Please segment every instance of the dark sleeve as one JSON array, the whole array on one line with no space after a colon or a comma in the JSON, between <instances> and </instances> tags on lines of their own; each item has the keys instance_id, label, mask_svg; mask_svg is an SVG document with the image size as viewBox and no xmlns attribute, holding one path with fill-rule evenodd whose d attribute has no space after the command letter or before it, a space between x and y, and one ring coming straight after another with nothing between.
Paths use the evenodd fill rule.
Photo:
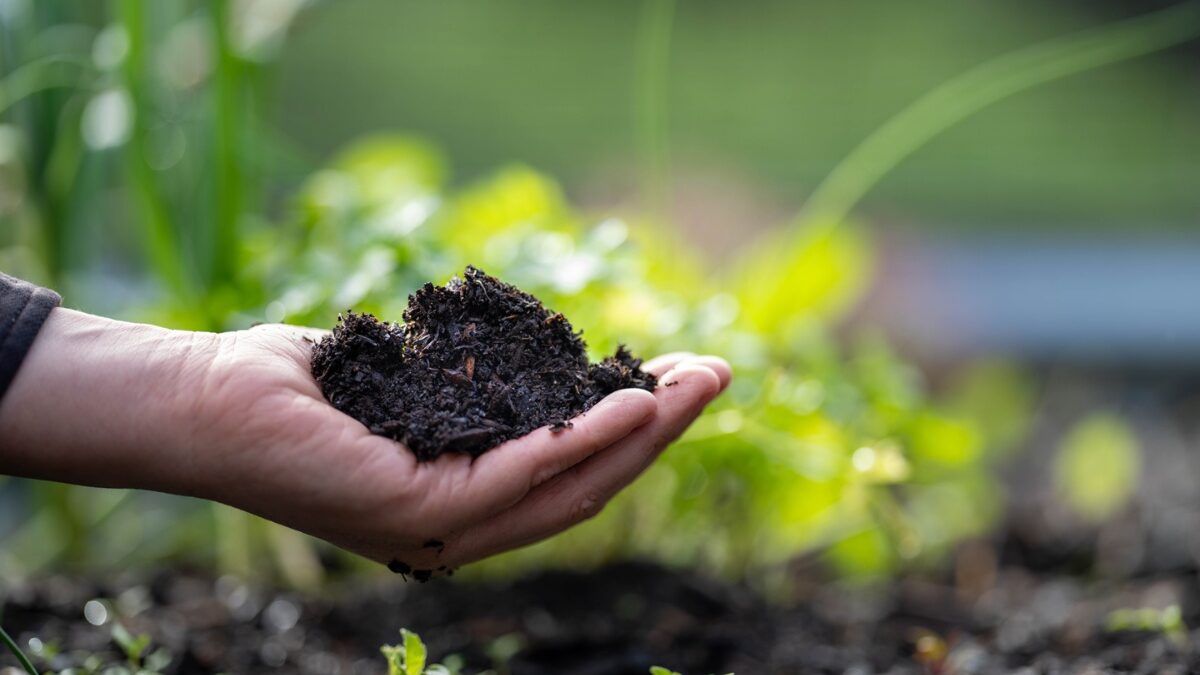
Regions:
<instances>
[{"instance_id":1,"label":"dark sleeve","mask_svg":"<svg viewBox=\"0 0 1200 675\"><path fill-rule=\"evenodd\" d=\"M0 400L3 397L51 310L58 306L62 299L57 293L0 273Z\"/></svg>"}]
</instances>

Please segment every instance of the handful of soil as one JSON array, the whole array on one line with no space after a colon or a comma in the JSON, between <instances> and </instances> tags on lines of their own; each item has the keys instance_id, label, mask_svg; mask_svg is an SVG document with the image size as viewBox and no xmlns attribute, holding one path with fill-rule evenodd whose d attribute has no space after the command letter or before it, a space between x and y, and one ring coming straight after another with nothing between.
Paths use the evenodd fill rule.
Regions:
<instances>
[{"instance_id":1,"label":"handful of soil","mask_svg":"<svg viewBox=\"0 0 1200 675\"><path fill-rule=\"evenodd\" d=\"M625 388L655 389L657 382L623 346L599 363L588 363L586 345L562 314L548 311L537 298L468 265L462 278L455 277L444 287L427 284L410 297L401 323L382 322L369 314L346 313L331 334L315 344L311 366L316 381L330 404L362 422L374 433L401 441L423 462L446 452L463 452L476 456L509 439L519 437L547 424L563 429L571 419L614 391Z\"/></svg>"}]
</instances>

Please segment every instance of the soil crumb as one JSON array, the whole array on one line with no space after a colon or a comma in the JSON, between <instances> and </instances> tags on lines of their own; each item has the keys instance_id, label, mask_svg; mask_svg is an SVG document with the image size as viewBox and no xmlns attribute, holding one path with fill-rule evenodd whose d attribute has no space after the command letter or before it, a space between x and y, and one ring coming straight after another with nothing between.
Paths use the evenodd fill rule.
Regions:
<instances>
[{"instance_id":1,"label":"soil crumb","mask_svg":"<svg viewBox=\"0 0 1200 675\"><path fill-rule=\"evenodd\" d=\"M401 323L383 322L368 314L350 312L340 316L332 333L313 346L312 372L329 403L362 422L374 433L401 441L423 462L450 451L478 455L503 442L550 424L555 431L569 427L567 420L587 410L610 393L623 388L655 389L656 377L640 369L641 362L624 347L595 365L588 362L585 343L562 314L549 311L537 298L468 265L462 277L453 277L446 286L425 285L410 297Z\"/></svg>"}]
</instances>

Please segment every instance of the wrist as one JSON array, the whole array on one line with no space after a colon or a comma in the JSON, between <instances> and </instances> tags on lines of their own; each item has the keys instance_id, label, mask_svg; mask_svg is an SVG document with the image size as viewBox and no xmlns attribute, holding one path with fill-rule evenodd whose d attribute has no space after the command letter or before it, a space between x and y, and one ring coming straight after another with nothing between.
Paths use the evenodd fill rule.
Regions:
<instances>
[{"instance_id":1,"label":"wrist","mask_svg":"<svg viewBox=\"0 0 1200 675\"><path fill-rule=\"evenodd\" d=\"M109 487L138 487L177 492L190 492L189 486L180 483L190 477L192 386L216 349L216 335L169 330L147 325L121 322L60 308L52 311L0 406L0 473Z\"/></svg>"}]
</instances>

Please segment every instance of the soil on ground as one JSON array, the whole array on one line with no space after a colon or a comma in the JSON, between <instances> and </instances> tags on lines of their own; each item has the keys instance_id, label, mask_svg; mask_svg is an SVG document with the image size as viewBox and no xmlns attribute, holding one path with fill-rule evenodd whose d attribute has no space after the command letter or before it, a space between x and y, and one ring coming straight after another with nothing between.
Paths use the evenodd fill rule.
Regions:
<instances>
[{"instance_id":1,"label":"soil on ground","mask_svg":"<svg viewBox=\"0 0 1200 675\"><path fill-rule=\"evenodd\" d=\"M585 342L562 314L549 311L537 298L470 266L444 286L427 284L410 297L401 323L382 322L370 314L346 313L330 335L315 344L311 369L326 398L337 408L362 422L374 433L403 442L421 460L429 460L449 451L475 455L546 425L559 428L609 394L623 388L655 389L656 381L623 346L599 363L589 363Z\"/></svg>"},{"instance_id":2,"label":"soil on ground","mask_svg":"<svg viewBox=\"0 0 1200 675\"><path fill-rule=\"evenodd\" d=\"M53 669L80 665L89 653L110 664L122 660L111 631L117 615L130 631L147 633L170 656L165 675L277 673L283 675L382 675L387 671L377 647L398 642L401 626L420 632L434 658L461 656L465 674L491 672L518 675L646 675L651 665L668 666L687 675L805 675L809 674L850 675L1097 675L1109 673L1182 674L1200 672L1200 630L1195 630L1198 592L1192 573L1108 582L1002 565L988 573L985 584L953 577L907 579L881 587L849 589L801 574L788 607L768 604L760 593L705 576L642 563L626 563L590 572L548 572L505 585L436 580L428 584L406 584L394 578L349 588L324 599L273 590L232 578L177 573L104 582L54 577L5 589L2 611L6 628L25 646L33 636L61 647ZM1176 634L1153 630L1110 630L1110 611L1133 607L1161 607L1182 605L1182 627ZM92 600L102 600L105 612L84 609ZM13 659L0 653L0 669ZM84 614L105 623L91 626Z\"/></svg>"}]
</instances>

